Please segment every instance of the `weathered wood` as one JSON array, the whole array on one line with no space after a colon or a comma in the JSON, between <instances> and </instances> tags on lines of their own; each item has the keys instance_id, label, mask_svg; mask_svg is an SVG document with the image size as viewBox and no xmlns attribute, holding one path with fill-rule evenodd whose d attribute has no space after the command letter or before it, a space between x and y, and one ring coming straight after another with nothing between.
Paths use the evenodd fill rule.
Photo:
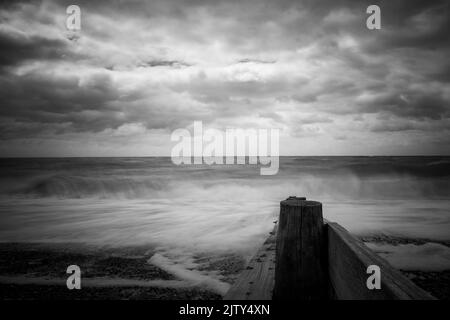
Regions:
<instances>
[{"instance_id":1,"label":"weathered wood","mask_svg":"<svg viewBox=\"0 0 450 320\"><path fill-rule=\"evenodd\" d=\"M329 276L332 287L336 299L357 300L382 300L413 299L424 300L435 299L432 296L417 286L395 269L387 262L366 246L363 242L349 234L344 228L336 223L327 223ZM369 290L366 284L367 278L371 275L366 273L368 265L377 265L381 271L381 289L375 289Z\"/></svg>"},{"instance_id":2,"label":"weathered wood","mask_svg":"<svg viewBox=\"0 0 450 320\"><path fill-rule=\"evenodd\" d=\"M247 300L294 299L299 300L322 299L356 299L361 300L384 299L411 299L426 300L435 298L417 286L395 269L358 239L352 236L342 226L323 220L321 203L296 197L290 197L280 203L280 216L278 224L255 256L251 259L247 268L241 274L224 298L228 300ZM368 265L377 265L381 270L381 289L368 290L366 283L367 279L370 275L366 272Z\"/></svg>"},{"instance_id":3,"label":"weathered wood","mask_svg":"<svg viewBox=\"0 0 450 320\"><path fill-rule=\"evenodd\" d=\"M276 245L276 255L275 278L274 293L273 298L279 300L302 300L323 299L327 299L327 278L326 253L322 212L322 206L320 202L312 201L307 201L302 198L291 197L280 203L280 212Z\"/></svg>"},{"instance_id":4,"label":"weathered wood","mask_svg":"<svg viewBox=\"0 0 450 320\"><path fill-rule=\"evenodd\" d=\"M250 261L247 267L240 275L234 284L224 297L224 300L271 300L274 284L275 262L275 247L277 228L276 225L262 246Z\"/></svg>"}]
</instances>

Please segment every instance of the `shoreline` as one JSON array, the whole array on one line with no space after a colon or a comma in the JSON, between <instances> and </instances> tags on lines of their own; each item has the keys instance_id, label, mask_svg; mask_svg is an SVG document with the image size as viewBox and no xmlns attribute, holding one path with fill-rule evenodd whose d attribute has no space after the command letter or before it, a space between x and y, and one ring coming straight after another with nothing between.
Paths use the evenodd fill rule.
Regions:
<instances>
[{"instance_id":1,"label":"shoreline","mask_svg":"<svg viewBox=\"0 0 450 320\"><path fill-rule=\"evenodd\" d=\"M222 299L222 295L212 288L208 288L208 283L182 278L148 262L155 253L155 248L148 246L122 247L118 248L106 247L100 248L78 244L50 243L0 243L0 300L46 300L85 299L90 300L127 299L184 300L195 299L218 300ZM217 272L225 283L231 283L245 266L245 260L236 255L230 254L208 255L196 257L199 272ZM66 273L67 266L77 264L81 270L81 290L67 290L66 281L70 275Z\"/></svg>"},{"instance_id":2,"label":"shoreline","mask_svg":"<svg viewBox=\"0 0 450 320\"><path fill-rule=\"evenodd\" d=\"M148 299L165 300L218 300L222 299L222 294L204 282L186 279L148 262L155 253L155 248L150 246L137 246L116 248L106 247L97 247L79 244L54 243L0 243L0 300L62 300L69 299L94 300L129 299L144 300ZM246 266L246 260L237 254L228 254L206 255L196 257L197 267L196 272L212 272L224 283L231 285ZM435 271L409 270L399 270L413 281L413 282L439 299L450 300L450 270ZM431 242L449 246L450 241L435 241L427 239L409 239L382 235L378 236L358 237L366 243L388 244L394 246L406 244L422 245ZM72 264L78 264L82 271L82 290L68 290L65 283L68 276L65 269Z\"/></svg>"}]
</instances>

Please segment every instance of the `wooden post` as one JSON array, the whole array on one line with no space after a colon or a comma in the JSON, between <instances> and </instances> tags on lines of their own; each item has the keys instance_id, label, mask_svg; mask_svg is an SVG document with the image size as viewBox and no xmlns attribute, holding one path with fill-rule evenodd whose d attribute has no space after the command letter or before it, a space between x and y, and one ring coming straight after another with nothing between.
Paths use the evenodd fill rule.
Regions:
<instances>
[{"instance_id":1,"label":"wooden post","mask_svg":"<svg viewBox=\"0 0 450 320\"><path fill-rule=\"evenodd\" d=\"M327 267L326 236L324 229L322 210L322 203L314 201L308 201L304 198L294 197L290 197L280 203L280 212L276 245L275 283L274 288L273 298L279 300L304 300L327 299L328 287Z\"/></svg>"}]
</instances>

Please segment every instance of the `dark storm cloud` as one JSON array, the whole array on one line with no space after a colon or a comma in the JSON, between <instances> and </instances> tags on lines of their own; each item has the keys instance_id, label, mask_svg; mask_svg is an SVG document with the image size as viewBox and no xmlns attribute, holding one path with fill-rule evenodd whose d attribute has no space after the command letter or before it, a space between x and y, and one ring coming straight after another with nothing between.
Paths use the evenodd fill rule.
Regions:
<instances>
[{"instance_id":1,"label":"dark storm cloud","mask_svg":"<svg viewBox=\"0 0 450 320\"><path fill-rule=\"evenodd\" d=\"M254 59L246 58L238 61L238 63L255 63L268 64L272 64L277 62L274 60L270 60Z\"/></svg>"},{"instance_id":2,"label":"dark storm cloud","mask_svg":"<svg viewBox=\"0 0 450 320\"><path fill-rule=\"evenodd\" d=\"M155 60L151 60L153 61L148 61L140 63L138 66L141 67L171 67L178 68L191 66L191 64L181 61L173 61Z\"/></svg>"},{"instance_id":3,"label":"dark storm cloud","mask_svg":"<svg viewBox=\"0 0 450 320\"><path fill-rule=\"evenodd\" d=\"M71 1L19 2L4 4L0 16L0 105L1 134L4 139L51 133L56 135L71 132L99 132L137 123L148 129L172 130L198 120L210 123L232 123L252 119L256 122L285 126L295 136L333 135L337 138L352 136L338 130L346 130L345 120L360 116L360 132L376 133L421 130L427 135L444 129L450 116L450 95L448 84L450 77L449 6L447 1L353 1L349 0L213 1L192 0L188 1L84 1L76 1L82 9L82 31L78 34L70 34L63 28L66 7ZM366 29L366 7L375 3L382 8L382 29L375 31ZM377 115L386 115L399 119L383 125ZM368 125L363 115L381 123Z\"/></svg>"},{"instance_id":4,"label":"dark storm cloud","mask_svg":"<svg viewBox=\"0 0 450 320\"><path fill-rule=\"evenodd\" d=\"M130 65L107 65L106 64L105 69L113 71L116 70L120 71L127 70L133 70L136 68L149 68L162 67L179 69L180 68L184 68L192 66L192 64L186 62L173 60L149 60L147 61L140 61L133 65L129 64Z\"/></svg>"},{"instance_id":5,"label":"dark storm cloud","mask_svg":"<svg viewBox=\"0 0 450 320\"><path fill-rule=\"evenodd\" d=\"M78 130L100 130L106 126L117 126L119 111L110 106L109 102L119 100L119 95L108 76L102 75L97 75L90 78L91 83L84 85L80 83L80 79L75 76L55 77L51 75L33 74L28 74L24 76L9 75L0 79L0 103L2 107L0 111L1 117L17 120L19 122L58 123L68 123Z\"/></svg>"},{"instance_id":6,"label":"dark storm cloud","mask_svg":"<svg viewBox=\"0 0 450 320\"><path fill-rule=\"evenodd\" d=\"M367 113L387 112L402 117L424 119L431 119L438 120L444 118L448 118L450 115L450 109L447 101L438 93L429 92L423 93L409 91L399 95L397 92L377 95L370 98L363 102L359 103Z\"/></svg>"},{"instance_id":7,"label":"dark storm cloud","mask_svg":"<svg viewBox=\"0 0 450 320\"><path fill-rule=\"evenodd\" d=\"M184 111L182 107L170 106L170 99L166 104L161 101L171 93L162 94L160 101L149 99L145 94L133 91L125 95L119 91L111 76L107 73L91 75L85 79L74 76L62 76L56 77L50 74L27 74L27 76L19 76L9 75L0 78L0 117L3 121L1 133L3 139L24 136L37 133L41 130L45 133L52 131L56 134L71 132L100 132L108 128L115 129L127 123L139 122L152 129L174 129L180 126L184 126L199 118L199 113L193 112L179 116ZM155 96L156 92L146 92L151 97Z\"/></svg>"},{"instance_id":8,"label":"dark storm cloud","mask_svg":"<svg viewBox=\"0 0 450 320\"><path fill-rule=\"evenodd\" d=\"M9 67L16 66L26 61L41 60L58 60L70 58L74 58L75 56L68 47L68 41L61 39L50 39L37 35L29 36L23 33L12 31L0 30L0 67Z\"/></svg>"},{"instance_id":9,"label":"dark storm cloud","mask_svg":"<svg viewBox=\"0 0 450 320\"><path fill-rule=\"evenodd\" d=\"M375 132L390 132L392 133L404 131L428 131L432 132L437 130L441 130L443 132L449 128L450 123L450 119L441 120L431 123L427 121L412 119L405 119L397 117L386 115L380 115L379 117L381 121L374 124L369 127L370 131Z\"/></svg>"}]
</instances>

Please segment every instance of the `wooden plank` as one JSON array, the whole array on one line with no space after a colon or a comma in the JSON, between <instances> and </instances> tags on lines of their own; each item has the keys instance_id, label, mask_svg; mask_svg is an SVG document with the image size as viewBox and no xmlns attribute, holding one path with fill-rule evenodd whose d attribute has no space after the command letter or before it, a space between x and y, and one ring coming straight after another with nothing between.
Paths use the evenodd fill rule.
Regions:
<instances>
[{"instance_id":1,"label":"wooden plank","mask_svg":"<svg viewBox=\"0 0 450 320\"><path fill-rule=\"evenodd\" d=\"M388 262L371 250L361 241L353 236L341 226L336 223L327 223L328 245L328 257L330 281L336 298L347 300L395 300L399 299L406 300L427 300L435 298L425 291L417 286L408 279L399 271L390 266ZM366 285L367 278L371 275L366 273L368 265L376 265L380 267L381 273L381 289L377 289L369 290Z\"/></svg>"},{"instance_id":2,"label":"wooden plank","mask_svg":"<svg viewBox=\"0 0 450 320\"><path fill-rule=\"evenodd\" d=\"M223 300L271 300L274 284L275 262L275 248L277 227L276 225L262 246L250 261L247 267L240 275L236 281L224 297Z\"/></svg>"},{"instance_id":3,"label":"wooden plank","mask_svg":"<svg viewBox=\"0 0 450 320\"><path fill-rule=\"evenodd\" d=\"M307 300L326 299L328 295L326 255L326 243L324 240L324 227L322 213L322 203L314 201L308 201L303 198L290 197L289 199L281 202L280 207L279 227L277 235L276 252L275 284L273 296L275 300Z\"/></svg>"}]
</instances>

